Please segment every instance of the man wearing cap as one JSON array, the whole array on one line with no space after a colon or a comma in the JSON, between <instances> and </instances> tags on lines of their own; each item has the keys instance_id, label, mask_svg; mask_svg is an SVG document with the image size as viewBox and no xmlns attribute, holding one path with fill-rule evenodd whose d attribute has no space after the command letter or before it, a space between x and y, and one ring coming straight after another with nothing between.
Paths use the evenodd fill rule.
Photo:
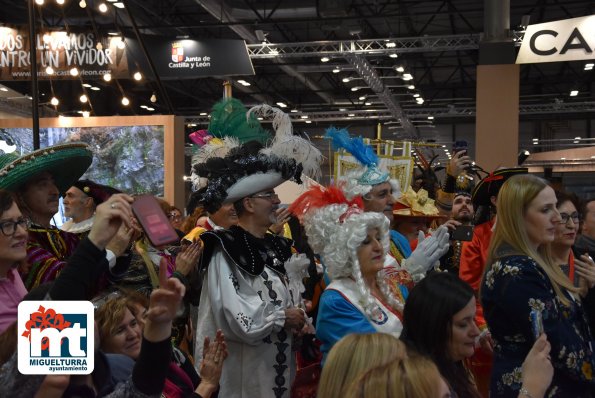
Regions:
<instances>
[{"instance_id":1,"label":"man wearing cap","mask_svg":"<svg viewBox=\"0 0 595 398\"><path fill-rule=\"evenodd\" d=\"M284 264L292 255L291 241L266 232L275 219L275 212L280 202L273 188L290 178L299 181L301 167L292 160L260 154L208 159L203 170L200 164L195 167L198 174L209 179L202 201L210 213L215 213L223 203L233 203L239 220L238 225L225 230L206 231L200 236L205 244L200 268L204 274L197 324L197 342L220 328L225 335L229 354L222 371L219 396L228 397L289 397L295 366L295 357L292 351L293 334L301 330L305 323L305 314L293 301ZM198 343L195 349L197 364L202 358L202 345Z\"/></svg>"},{"instance_id":2,"label":"man wearing cap","mask_svg":"<svg viewBox=\"0 0 595 398\"><path fill-rule=\"evenodd\" d=\"M79 180L71 187L66 191L63 202L64 204L64 215L71 218L67 222L62 225L61 230L68 232L78 234L80 238L84 237L90 230L93 224L95 210L97 206L109 198L113 193L117 193L118 191L110 187L99 184L89 180Z\"/></svg>"}]
</instances>

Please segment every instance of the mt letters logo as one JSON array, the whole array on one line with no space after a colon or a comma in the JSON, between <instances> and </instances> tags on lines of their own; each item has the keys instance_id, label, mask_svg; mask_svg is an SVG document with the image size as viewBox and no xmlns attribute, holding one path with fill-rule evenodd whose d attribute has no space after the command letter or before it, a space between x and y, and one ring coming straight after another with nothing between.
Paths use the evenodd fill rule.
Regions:
<instances>
[{"instance_id":1,"label":"mt letters logo","mask_svg":"<svg viewBox=\"0 0 595 398\"><path fill-rule=\"evenodd\" d=\"M94 307L89 301L22 301L18 307L18 369L23 374L90 374L94 367Z\"/></svg>"}]
</instances>

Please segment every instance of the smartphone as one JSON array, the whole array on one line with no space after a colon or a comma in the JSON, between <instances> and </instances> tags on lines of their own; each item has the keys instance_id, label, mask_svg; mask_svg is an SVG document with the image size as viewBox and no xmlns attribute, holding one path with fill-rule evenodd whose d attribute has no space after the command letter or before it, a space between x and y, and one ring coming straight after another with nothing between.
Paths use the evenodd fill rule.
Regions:
<instances>
[{"instance_id":1,"label":"smartphone","mask_svg":"<svg viewBox=\"0 0 595 398\"><path fill-rule=\"evenodd\" d=\"M473 226L467 226L461 225L463 226L460 226L450 233L450 239L452 240L465 241L471 241L473 237Z\"/></svg>"},{"instance_id":2,"label":"smartphone","mask_svg":"<svg viewBox=\"0 0 595 398\"><path fill-rule=\"evenodd\" d=\"M156 247L165 245L177 242L179 238L176 232L170 223L168 218L160 206L156 198L151 195L142 195L136 198L132 205L132 210L142 227L151 244Z\"/></svg>"},{"instance_id":3,"label":"smartphone","mask_svg":"<svg viewBox=\"0 0 595 398\"><path fill-rule=\"evenodd\" d=\"M541 334L545 333L544 332L543 322L542 315L541 311L534 309L532 309L530 313L530 317L532 333L535 339L537 340Z\"/></svg>"},{"instance_id":4,"label":"smartphone","mask_svg":"<svg viewBox=\"0 0 595 398\"><path fill-rule=\"evenodd\" d=\"M453 146L453 153L455 154L459 152L464 152L463 155L467 155L468 145L467 141L461 140L459 141L455 141L454 145Z\"/></svg>"}]
</instances>

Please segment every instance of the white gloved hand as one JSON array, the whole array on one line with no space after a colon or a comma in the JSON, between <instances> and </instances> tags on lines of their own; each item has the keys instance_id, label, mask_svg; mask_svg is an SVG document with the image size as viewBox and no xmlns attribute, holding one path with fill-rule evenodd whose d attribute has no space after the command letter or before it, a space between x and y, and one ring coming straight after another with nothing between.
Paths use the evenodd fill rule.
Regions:
<instances>
[{"instance_id":1,"label":"white gloved hand","mask_svg":"<svg viewBox=\"0 0 595 398\"><path fill-rule=\"evenodd\" d=\"M440 226L431 236L426 238L423 231L419 231L417 247L407 259L403 260L403 266L416 280L415 276L424 273L433 267L433 265L449 250L449 239L448 228L444 226Z\"/></svg>"}]
</instances>

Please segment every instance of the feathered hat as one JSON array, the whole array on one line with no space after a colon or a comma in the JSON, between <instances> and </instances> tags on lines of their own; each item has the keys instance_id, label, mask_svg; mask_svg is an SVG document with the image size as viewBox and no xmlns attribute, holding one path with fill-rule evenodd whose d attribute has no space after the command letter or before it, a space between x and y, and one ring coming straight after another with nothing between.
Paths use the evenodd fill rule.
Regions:
<instances>
[{"instance_id":1,"label":"feathered hat","mask_svg":"<svg viewBox=\"0 0 595 398\"><path fill-rule=\"evenodd\" d=\"M350 137L349 132L345 129L338 129L334 127L331 127L326 130L325 138L332 139L332 146L335 151L344 150L349 153L360 163L360 167L350 171L344 176L340 178L341 189L343 190L347 198L352 198L356 196L362 196L370 192L373 186L386 182L390 183L392 187L394 196L400 196L400 188L399 183L396 179L391 179L389 173L379 168L379 159L373 148L365 144L361 137Z\"/></svg>"}]
</instances>

